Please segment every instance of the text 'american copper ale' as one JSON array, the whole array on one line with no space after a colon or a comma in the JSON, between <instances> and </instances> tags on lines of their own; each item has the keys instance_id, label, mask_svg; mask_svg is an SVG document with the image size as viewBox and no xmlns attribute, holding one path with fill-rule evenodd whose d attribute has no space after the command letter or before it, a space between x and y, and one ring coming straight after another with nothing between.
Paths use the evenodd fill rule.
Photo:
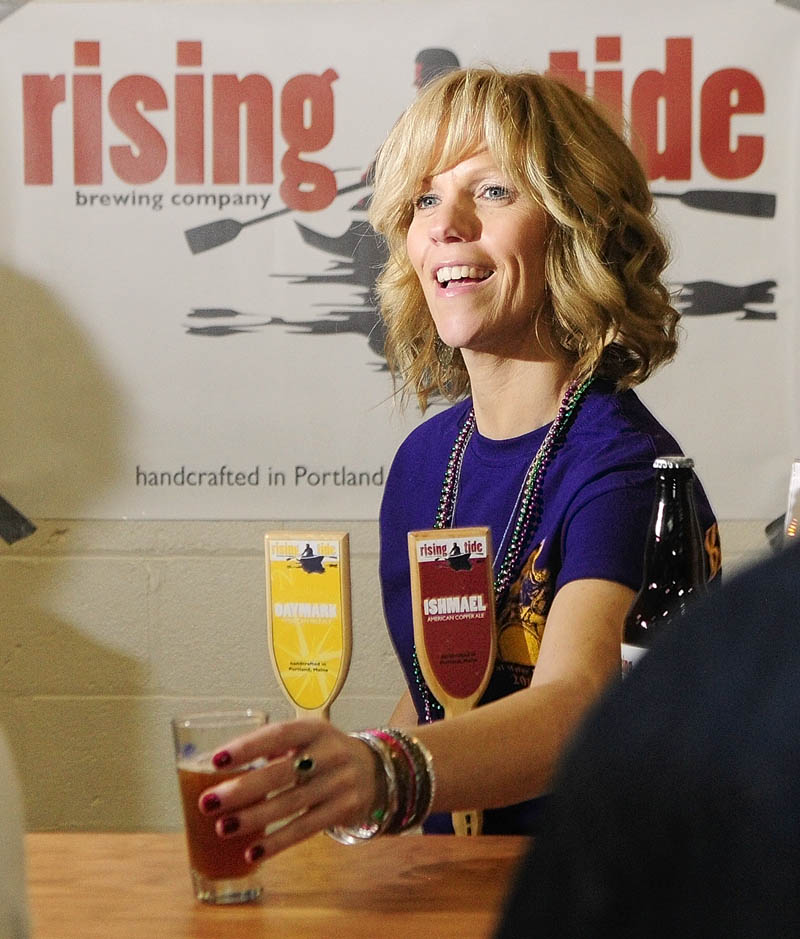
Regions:
<instances>
[{"instance_id":1,"label":"text 'american copper ale'","mask_svg":"<svg viewBox=\"0 0 800 939\"><path fill-rule=\"evenodd\" d=\"M644 557L644 573L642 586L632 605L625 621L622 646L622 668L624 674L640 659L663 629L675 616L683 613L688 603L706 590L705 553L695 504L693 459L683 456L669 456L656 459L653 464L656 475L656 492Z\"/></svg>"}]
</instances>

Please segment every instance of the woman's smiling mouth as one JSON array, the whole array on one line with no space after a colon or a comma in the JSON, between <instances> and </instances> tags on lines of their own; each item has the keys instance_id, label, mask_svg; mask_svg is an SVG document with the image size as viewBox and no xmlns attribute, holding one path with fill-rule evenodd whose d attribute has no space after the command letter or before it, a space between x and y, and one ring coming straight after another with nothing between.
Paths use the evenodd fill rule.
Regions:
<instances>
[{"instance_id":1,"label":"woman's smiling mouth","mask_svg":"<svg viewBox=\"0 0 800 939\"><path fill-rule=\"evenodd\" d=\"M440 286L446 287L453 282L461 282L465 283L480 282L485 280L493 274L493 270L485 268L466 265L452 265L439 267L434 274Z\"/></svg>"}]
</instances>

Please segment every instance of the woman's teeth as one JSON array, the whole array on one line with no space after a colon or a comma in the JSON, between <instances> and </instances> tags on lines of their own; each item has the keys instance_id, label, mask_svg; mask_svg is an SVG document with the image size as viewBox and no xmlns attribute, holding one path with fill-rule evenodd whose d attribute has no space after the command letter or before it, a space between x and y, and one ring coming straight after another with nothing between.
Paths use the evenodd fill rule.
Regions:
<instances>
[{"instance_id":1,"label":"woman's teeth","mask_svg":"<svg viewBox=\"0 0 800 939\"><path fill-rule=\"evenodd\" d=\"M436 273L436 277L439 283L442 284L455 280L469 279L474 280L486 279L493 271L464 265L439 268Z\"/></svg>"}]
</instances>

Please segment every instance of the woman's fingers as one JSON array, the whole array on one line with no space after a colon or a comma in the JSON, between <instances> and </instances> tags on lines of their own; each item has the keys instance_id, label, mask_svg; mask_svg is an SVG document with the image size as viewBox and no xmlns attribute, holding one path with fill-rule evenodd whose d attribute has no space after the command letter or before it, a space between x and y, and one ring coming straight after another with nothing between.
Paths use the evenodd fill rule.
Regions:
<instances>
[{"instance_id":1,"label":"woman's fingers","mask_svg":"<svg viewBox=\"0 0 800 939\"><path fill-rule=\"evenodd\" d=\"M309 745L319 736L332 729L328 722L320 720L299 720L286 723L267 724L248 734L235 738L214 754L213 761L217 768L233 769L237 766L261 757L270 760L278 758L293 750Z\"/></svg>"},{"instance_id":2,"label":"woman's fingers","mask_svg":"<svg viewBox=\"0 0 800 939\"><path fill-rule=\"evenodd\" d=\"M342 773L334 771L320 776L306 784L301 786L292 786L266 799L230 814L223 809L216 823L217 833L222 837L234 834L253 833L261 833L269 826L300 813L306 813L313 808L328 803L333 804L342 798L346 798L347 788L342 779Z\"/></svg>"},{"instance_id":3,"label":"woman's fingers","mask_svg":"<svg viewBox=\"0 0 800 939\"><path fill-rule=\"evenodd\" d=\"M251 843L245 853L248 860L253 863L274 855L328 828L353 821L355 802L352 791L345 788L335 794L328 794L325 800L321 801L290 820L286 824Z\"/></svg>"},{"instance_id":4,"label":"woman's fingers","mask_svg":"<svg viewBox=\"0 0 800 939\"><path fill-rule=\"evenodd\" d=\"M317 767L317 760L309 755L310 748L325 749L314 746L318 738L324 740L332 732L329 724L318 721L298 721L287 724L266 725L250 734L232 740L212 757L217 768L235 771L237 767L267 759L267 765L251 769L232 779L215 785L202 793L199 802L202 811L211 812L224 808L237 808L263 799L269 794L293 784L304 774L308 777Z\"/></svg>"},{"instance_id":5,"label":"woman's fingers","mask_svg":"<svg viewBox=\"0 0 800 939\"><path fill-rule=\"evenodd\" d=\"M293 784L294 774L290 757L284 757L265 766L244 771L238 776L217 784L204 791L199 798L199 808L205 814L218 814L222 812L230 812L263 800L270 794Z\"/></svg>"},{"instance_id":6,"label":"woman's fingers","mask_svg":"<svg viewBox=\"0 0 800 939\"><path fill-rule=\"evenodd\" d=\"M275 740L282 749L289 743L291 747L265 766L245 771L239 776L211 787L200 794L199 805L204 814L219 816L216 827L220 837L262 831L268 826L301 813L312 816L296 832L298 841L309 835L301 833L319 816L329 820L321 828L333 824L347 824L364 819L371 808L375 793L374 757L368 747L321 721L306 721L285 725L287 730L280 729L272 739L266 740L260 731L232 742L225 750L231 753L231 767L265 755L265 751L252 749L258 745L274 752Z\"/></svg>"},{"instance_id":7,"label":"woman's fingers","mask_svg":"<svg viewBox=\"0 0 800 939\"><path fill-rule=\"evenodd\" d=\"M203 792L200 798L200 809L206 812L237 809L259 801L274 793L300 783L305 784L316 776L347 761L352 741L342 733L329 727L323 729L313 726L310 735L291 734L286 738L297 744L304 744L298 749L291 749L283 752L265 766L246 771L238 776L218 784ZM233 741L228 750L235 754L230 765L234 769L243 762L249 762L267 754L251 751L252 742L242 745Z\"/></svg>"}]
</instances>

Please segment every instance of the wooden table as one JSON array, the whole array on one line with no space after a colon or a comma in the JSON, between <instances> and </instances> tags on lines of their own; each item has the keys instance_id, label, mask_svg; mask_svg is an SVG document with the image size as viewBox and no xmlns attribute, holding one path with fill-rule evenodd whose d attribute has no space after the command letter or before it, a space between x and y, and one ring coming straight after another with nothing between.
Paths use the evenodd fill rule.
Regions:
<instances>
[{"instance_id":1,"label":"wooden table","mask_svg":"<svg viewBox=\"0 0 800 939\"><path fill-rule=\"evenodd\" d=\"M372 939L376 937L442 939L484 939L491 935L517 861L530 842L522 837L490 837L406 836L380 839L354 847L341 846L321 834L265 863L265 893L260 903L219 908L196 902L191 891L183 834L34 833L27 836L29 887L35 939L245 939L249 937L279 937L283 939Z\"/></svg>"}]
</instances>

